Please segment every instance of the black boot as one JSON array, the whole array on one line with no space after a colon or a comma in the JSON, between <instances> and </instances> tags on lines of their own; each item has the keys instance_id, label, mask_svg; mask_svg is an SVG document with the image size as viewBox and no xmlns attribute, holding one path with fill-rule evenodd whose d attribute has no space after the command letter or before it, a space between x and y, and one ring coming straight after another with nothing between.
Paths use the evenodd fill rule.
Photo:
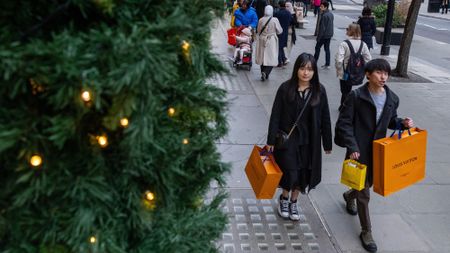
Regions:
<instances>
[{"instance_id":1,"label":"black boot","mask_svg":"<svg viewBox=\"0 0 450 253\"><path fill-rule=\"evenodd\" d=\"M357 215L357 208L355 199L350 199L348 195L349 192L348 191L343 193L343 197L346 204L346 210L348 214L353 215Z\"/></svg>"},{"instance_id":2,"label":"black boot","mask_svg":"<svg viewBox=\"0 0 450 253\"><path fill-rule=\"evenodd\" d=\"M373 253L377 251L377 246L372 236L372 233L369 231L362 231L360 235L360 238L363 248L369 252Z\"/></svg>"}]
</instances>

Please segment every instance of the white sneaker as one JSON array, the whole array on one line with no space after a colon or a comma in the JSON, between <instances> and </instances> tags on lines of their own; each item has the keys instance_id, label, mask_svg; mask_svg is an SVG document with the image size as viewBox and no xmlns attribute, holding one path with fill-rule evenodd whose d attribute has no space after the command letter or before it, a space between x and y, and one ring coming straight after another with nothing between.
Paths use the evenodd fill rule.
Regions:
<instances>
[{"instance_id":1,"label":"white sneaker","mask_svg":"<svg viewBox=\"0 0 450 253\"><path fill-rule=\"evenodd\" d=\"M294 221L298 221L300 218L297 205L297 202L293 203L291 202L289 205L289 218Z\"/></svg>"},{"instance_id":2,"label":"white sneaker","mask_svg":"<svg viewBox=\"0 0 450 253\"><path fill-rule=\"evenodd\" d=\"M289 218L289 200L283 200L280 194L278 209L278 213L281 217L285 219Z\"/></svg>"}]
</instances>

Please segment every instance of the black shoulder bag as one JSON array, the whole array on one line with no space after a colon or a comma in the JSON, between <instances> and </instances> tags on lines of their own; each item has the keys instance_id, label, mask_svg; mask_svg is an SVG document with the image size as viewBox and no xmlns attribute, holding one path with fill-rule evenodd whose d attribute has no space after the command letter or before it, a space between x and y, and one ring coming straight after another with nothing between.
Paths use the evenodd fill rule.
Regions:
<instances>
[{"instance_id":1,"label":"black shoulder bag","mask_svg":"<svg viewBox=\"0 0 450 253\"><path fill-rule=\"evenodd\" d=\"M258 35L260 36L269 23L272 18L273 17L270 17L263 27Z\"/></svg>"},{"instance_id":2,"label":"black shoulder bag","mask_svg":"<svg viewBox=\"0 0 450 253\"><path fill-rule=\"evenodd\" d=\"M287 147L287 143L293 131L298 124L298 120L299 121L307 106L311 96L312 96L312 91L310 91L307 97L307 99L303 108L302 109L293 125L288 134L283 131L279 129L276 135L275 142L275 148L278 149L286 149Z\"/></svg>"}]
</instances>

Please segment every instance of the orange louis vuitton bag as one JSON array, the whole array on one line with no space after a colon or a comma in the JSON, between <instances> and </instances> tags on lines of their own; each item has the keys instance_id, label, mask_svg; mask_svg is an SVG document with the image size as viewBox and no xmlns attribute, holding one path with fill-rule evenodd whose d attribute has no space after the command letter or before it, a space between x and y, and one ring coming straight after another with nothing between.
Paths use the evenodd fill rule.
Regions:
<instances>
[{"instance_id":1,"label":"orange louis vuitton bag","mask_svg":"<svg viewBox=\"0 0 450 253\"><path fill-rule=\"evenodd\" d=\"M248 179L252 187L257 199L272 199L276 189L277 188L282 175L282 173L280 169L275 161L273 154L269 152L267 146L261 147L254 145L253 149L246 165L245 170Z\"/></svg>"},{"instance_id":2,"label":"orange louis vuitton bag","mask_svg":"<svg viewBox=\"0 0 450 253\"><path fill-rule=\"evenodd\" d=\"M373 142L373 169L374 191L383 196L387 196L417 182L425 178L426 147L427 137L427 131L417 128L413 128L408 131L399 131L398 135L393 133L390 137L380 139Z\"/></svg>"}]
</instances>

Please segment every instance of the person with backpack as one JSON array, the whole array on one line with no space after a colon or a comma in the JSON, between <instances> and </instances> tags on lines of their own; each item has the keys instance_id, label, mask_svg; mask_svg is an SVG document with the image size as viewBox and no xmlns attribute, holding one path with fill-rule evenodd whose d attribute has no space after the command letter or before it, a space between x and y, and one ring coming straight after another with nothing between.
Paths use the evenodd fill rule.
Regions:
<instances>
[{"instance_id":1,"label":"person with backpack","mask_svg":"<svg viewBox=\"0 0 450 253\"><path fill-rule=\"evenodd\" d=\"M343 193L343 199L345 203L347 213L351 215L358 215L361 227L360 240L363 247L370 252L377 252L377 246L372 235L372 229L369 212L370 190L373 183L373 153L372 144L374 140L380 139L386 137L387 129L396 129L403 130L414 127L414 123L412 119L407 117L403 118L398 117L397 112L400 103L399 98L386 84L391 73L391 68L389 63L384 59L375 59L368 62L365 66L365 72L368 82L350 93L344 103L335 126L335 138L334 140L337 145L346 149L345 159L350 159L357 160L361 163L366 165L367 169L365 183L365 188L359 191L351 189Z\"/></svg>"},{"instance_id":2,"label":"person with backpack","mask_svg":"<svg viewBox=\"0 0 450 253\"><path fill-rule=\"evenodd\" d=\"M365 63L371 60L371 54L366 44L361 39L361 32L359 24L351 23L347 28L346 34L349 38L343 41L339 46L338 50L335 57L335 65L337 77L339 78L340 82L341 97L339 109L340 110L347 96L351 91L353 86L362 84L365 76L364 67Z\"/></svg>"}]
</instances>

